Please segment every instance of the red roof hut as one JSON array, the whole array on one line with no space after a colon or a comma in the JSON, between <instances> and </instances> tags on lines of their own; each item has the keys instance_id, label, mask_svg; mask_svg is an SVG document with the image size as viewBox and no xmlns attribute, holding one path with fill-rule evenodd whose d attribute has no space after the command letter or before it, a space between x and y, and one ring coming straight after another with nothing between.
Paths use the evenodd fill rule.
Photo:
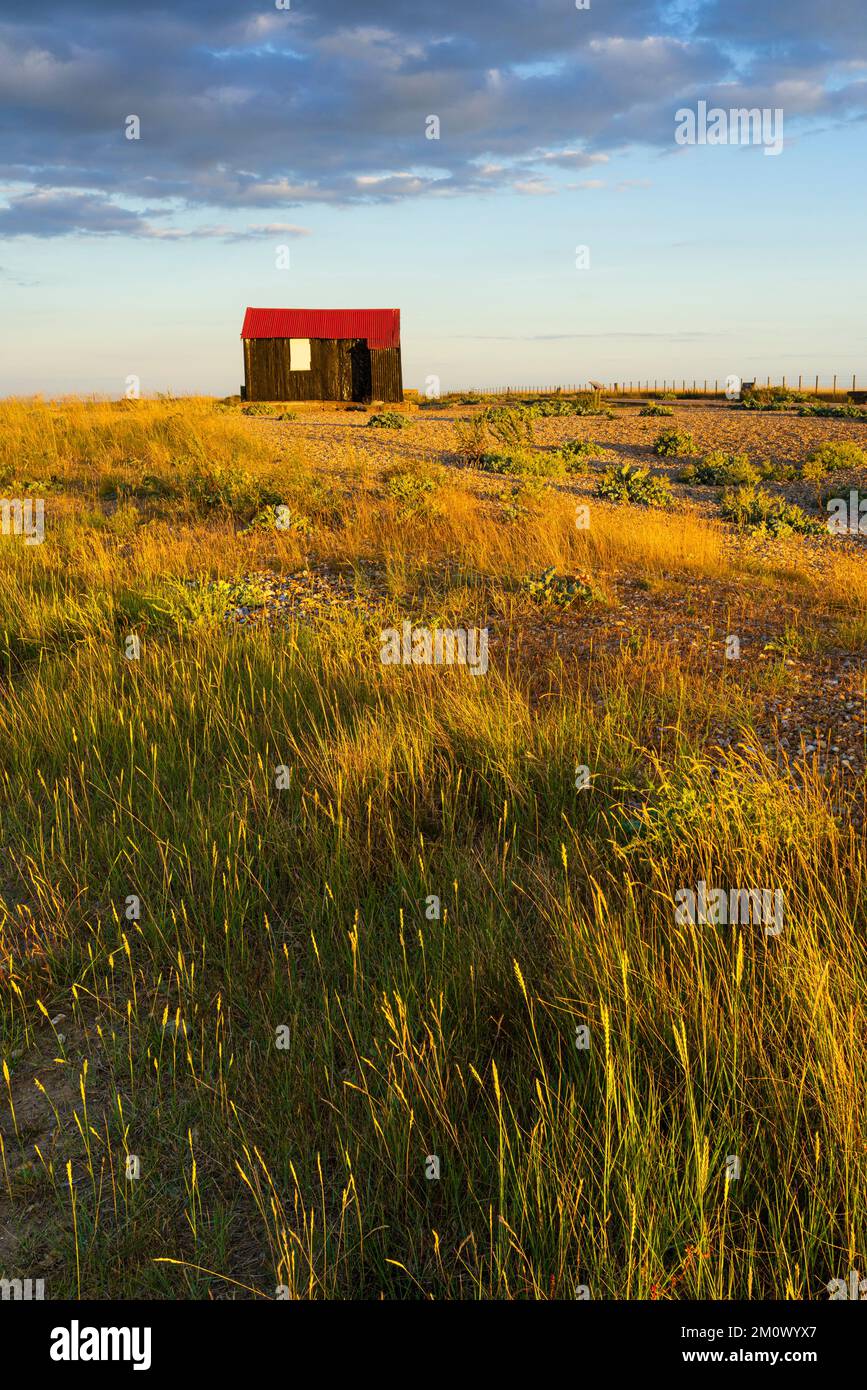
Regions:
<instances>
[{"instance_id":1,"label":"red roof hut","mask_svg":"<svg viewBox=\"0 0 867 1390\"><path fill-rule=\"evenodd\" d=\"M248 401L279 400L380 401L399 402L403 400L399 309L305 309L248 307L241 332L244 348L245 379L244 396Z\"/></svg>"}]
</instances>

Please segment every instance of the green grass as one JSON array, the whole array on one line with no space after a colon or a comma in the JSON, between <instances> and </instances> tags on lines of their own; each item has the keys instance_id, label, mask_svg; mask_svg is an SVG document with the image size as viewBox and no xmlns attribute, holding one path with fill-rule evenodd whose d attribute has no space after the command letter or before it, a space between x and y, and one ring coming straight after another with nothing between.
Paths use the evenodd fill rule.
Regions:
<instances>
[{"instance_id":1,"label":"green grass","mask_svg":"<svg viewBox=\"0 0 867 1390\"><path fill-rule=\"evenodd\" d=\"M679 1296L799 1295L840 1259L863 1196L860 1178L841 1187L839 1161L858 1137L846 1097L865 1080L861 1049L846 1023L851 978L864 967L856 877L832 884L827 865L846 866L846 845L813 786L792 797L762 762L733 762L720 783L684 738L665 772L637 752L654 717L685 721L687 692L673 681L636 706L627 670L611 670L605 727L582 700L553 700L536 716L514 682L385 677L367 662L338 660L331 642L265 644L216 632L169 647L149 642L140 667L126 666L113 644L92 642L49 664L9 702L0 743L12 811L7 828L17 909L6 924L7 945L27 931L50 946L50 959L13 947L14 974L25 997L64 1011L95 1040L110 1072L87 1083L100 1132L75 1141L82 1293L199 1295L220 1284L164 1257L240 1278L266 1293L284 1283L300 1296L566 1296L579 1273L597 1297L645 1297L681 1272L690 1244L706 1256L686 1277ZM670 895L698 880L784 885L791 933L773 944L751 931L674 931ZM64 1234L53 1286L76 1292L63 1168L37 1173L40 1200ZM3 1020L9 1045L26 1044L39 1020L12 994ZM813 1196L803 1224L791 1229L788 1191L806 1184ZM112 1179L128 1151L141 1155L143 1180L125 1185ZM730 1192L722 1173L728 1152L744 1155L744 1181ZM594 790L576 794L569 775L576 760L592 767ZM441 1157L441 1181L425 1182L426 1155ZM122 916L130 892L143 901L139 923ZM587 1024L591 1050L576 1051L575 1028ZM289 787L275 790L276 766L289 767ZM440 919L425 915L429 895L440 897ZM289 1028L289 1050L274 1045L279 1026ZM179 1016L187 1035L165 1030Z\"/></svg>"}]
</instances>

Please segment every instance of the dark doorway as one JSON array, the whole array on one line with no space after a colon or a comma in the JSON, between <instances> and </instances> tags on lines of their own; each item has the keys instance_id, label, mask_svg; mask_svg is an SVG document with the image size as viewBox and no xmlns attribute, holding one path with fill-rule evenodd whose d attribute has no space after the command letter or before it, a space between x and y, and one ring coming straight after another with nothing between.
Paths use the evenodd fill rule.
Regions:
<instances>
[{"instance_id":1,"label":"dark doorway","mask_svg":"<svg viewBox=\"0 0 867 1390\"><path fill-rule=\"evenodd\" d=\"M350 351L351 363L351 397L354 402L370 402L372 394L371 359L368 344L364 338L354 341Z\"/></svg>"}]
</instances>

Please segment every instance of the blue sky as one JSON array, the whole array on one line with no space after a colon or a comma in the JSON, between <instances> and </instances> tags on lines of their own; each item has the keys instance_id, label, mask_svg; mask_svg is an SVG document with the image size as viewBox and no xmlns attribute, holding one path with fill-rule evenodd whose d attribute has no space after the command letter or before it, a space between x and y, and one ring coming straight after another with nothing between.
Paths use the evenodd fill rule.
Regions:
<instances>
[{"instance_id":1,"label":"blue sky","mask_svg":"<svg viewBox=\"0 0 867 1390\"><path fill-rule=\"evenodd\" d=\"M401 307L406 386L436 374L444 387L677 378L857 376L867 386L864 163L867 132L867 32L861 0L763 0L591 3L582 11L570 0L484 0L472 7L449 0L386 0L369 8L339 0L292 0L292 8L212 0L125 4L80 0L43 12L20 0L4 0L0 29L0 393L122 392L128 375L138 375L143 390L235 392L242 377L239 331L245 305ZM775 158L756 145L678 146L674 112L701 102L713 106L783 109L785 145ZM140 140L124 137L132 113L141 119ZM440 119L440 139L424 138L431 114ZM576 269L577 246L589 247L589 269ZM290 268L277 269L279 246L290 247Z\"/></svg>"}]
</instances>

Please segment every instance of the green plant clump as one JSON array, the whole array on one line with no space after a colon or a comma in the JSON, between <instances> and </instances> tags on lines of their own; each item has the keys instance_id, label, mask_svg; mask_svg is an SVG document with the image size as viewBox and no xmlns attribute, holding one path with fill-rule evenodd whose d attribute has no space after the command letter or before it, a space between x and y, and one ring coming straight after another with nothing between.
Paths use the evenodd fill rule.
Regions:
<instances>
[{"instance_id":1,"label":"green plant clump","mask_svg":"<svg viewBox=\"0 0 867 1390\"><path fill-rule=\"evenodd\" d=\"M555 566L544 570L541 574L527 578L522 582L521 589L538 603L559 607L568 607L578 602L592 601L596 595L594 587L587 575L558 575Z\"/></svg>"},{"instance_id":2,"label":"green plant clump","mask_svg":"<svg viewBox=\"0 0 867 1390\"><path fill-rule=\"evenodd\" d=\"M784 387L760 387L751 389L745 393L740 401L735 403L734 409L769 412L787 410L801 402L805 402L808 398L805 393Z\"/></svg>"},{"instance_id":3,"label":"green plant clump","mask_svg":"<svg viewBox=\"0 0 867 1390\"><path fill-rule=\"evenodd\" d=\"M402 429L410 426L412 422L410 418L398 412L392 411L386 411L371 414L367 422L367 428Z\"/></svg>"},{"instance_id":4,"label":"green plant clump","mask_svg":"<svg viewBox=\"0 0 867 1390\"><path fill-rule=\"evenodd\" d=\"M297 414L290 410L286 410L276 405L268 403L253 403L243 407L241 414L248 416L263 416L284 421L298 419Z\"/></svg>"},{"instance_id":5,"label":"green plant clump","mask_svg":"<svg viewBox=\"0 0 867 1390\"><path fill-rule=\"evenodd\" d=\"M867 420L867 407L860 406L855 404L832 404L816 402L802 405L797 409L797 414L802 417L842 418L846 419Z\"/></svg>"},{"instance_id":6,"label":"green plant clump","mask_svg":"<svg viewBox=\"0 0 867 1390\"><path fill-rule=\"evenodd\" d=\"M493 438L506 449L521 449L533 444L533 433L532 412L524 407L491 407L483 412L481 417Z\"/></svg>"},{"instance_id":7,"label":"green plant clump","mask_svg":"<svg viewBox=\"0 0 867 1390\"><path fill-rule=\"evenodd\" d=\"M722 450L713 450L705 456L699 465L687 465L678 476L678 481L695 483L712 486L734 486L756 482L758 474L746 453L729 454Z\"/></svg>"},{"instance_id":8,"label":"green plant clump","mask_svg":"<svg viewBox=\"0 0 867 1390\"><path fill-rule=\"evenodd\" d=\"M812 450L803 466L802 472L804 477L813 480L817 480L834 472L859 470L867 468L867 450L851 442L832 441L821 444Z\"/></svg>"},{"instance_id":9,"label":"green plant clump","mask_svg":"<svg viewBox=\"0 0 867 1390\"><path fill-rule=\"evenodd\" d=\"M653 452L662 457L690 455L697 453L697 447L693 435L689 432L674 429L662 432L657 438L653 446Z\"/></svg>"},{"instance_id":10,"label":"green plant clump","mask_svg":"<svg viewBox=\"0 0 867 1390\"><path fill-rule=\"evenodd\" d=\"M416 472L398 468L394 468L385 474L383 479L385 495L397 503L399 516L406 518L432 513L431 496L438 488L438 478L429 472Z\"/></svg>"},{"instance_id":11,"label":"green plant clump","mask_svg":"<svg viewBox=\"0 0 867 1390\"><path fill-rule=\"evenodd\" d=\"M312 528L309 518L286 505L280 504L270 504L255 515L246 527L242 529L241 534L250 534L264 532L274 532L291 533L308 535Z\"/></svg>"},{"instance_id":12,"label":"green plant clump","mask_svg":"<svg viewBox=\"0 0 867 1390\"><path fill-rule=\"evenodd\" d=\"M563 459L559 453L546 453L518 449L484 453L479 459L476 466L483 471L518 476L525 475L543 477L560 475L563 471Z\"/></svg>"},{"instance_id":13,"label":"green plant clump","mask_svg":"<svg viewBox=\"0 0 867 1390\"><path fill-rule=\"evenodd\" d=\"M565 462L567 471L578 471L583 461L593 459L606 459L611 457L611 451L593 441L586 441L572 440L565 443L559 451Z\"/></svg>"},{"instance_id":14,"label":"green plant clump","mask_svg":"<svg viewBox=\"0 0 867 1390\"><path fill-rule=\"evenodd\" d=\"M668 480L652 476L647 468L623 464L607 470L599 484L595 495L613 502L650 506L666 507L671 505L673 498Z\"/></svg>"},{"instance_id":15,"label":"green plant clump","mask_svg":"<svg viewBox=\"0 0 867 1390\"><path fill-rule=\"evenodd\" d=\"M806 514L803 509L780 498L774 498L753 484L726 489L721 497L720 508L722 516L743 529L762 532L775 538L793 534L814 535L822 534L825 529L822 523Z\"/></svg>"}]
</instances>

